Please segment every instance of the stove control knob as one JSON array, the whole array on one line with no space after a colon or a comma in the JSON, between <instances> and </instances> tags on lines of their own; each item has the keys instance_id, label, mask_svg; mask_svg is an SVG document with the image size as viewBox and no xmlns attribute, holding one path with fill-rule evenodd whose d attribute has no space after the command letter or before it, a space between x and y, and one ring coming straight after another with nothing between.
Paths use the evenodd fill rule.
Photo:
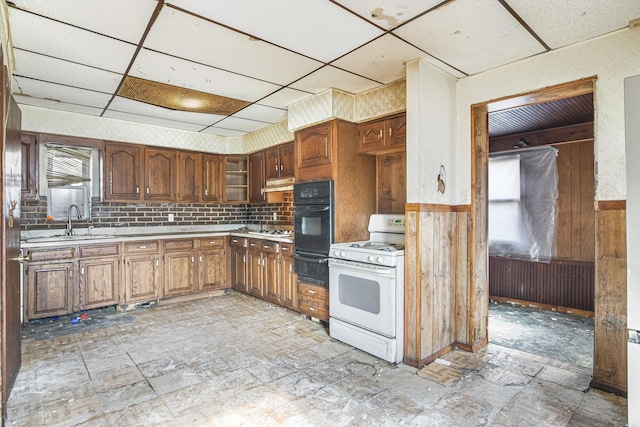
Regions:
<instances>
[{"instance_id":1,"label":"stove control knob","mask_svg":"<svg viewBox=\"0 0 640 427\"><path fill-rule=\"evenodd\" d=\"M368 258L368 259L370 262L374 262L375 261L375 257L374 255L370 255Z\"/></svg>"},{"instance_id":2,"label":"stove control knob","mask_svg":"<svg viewBox=\"0 0 640 427\"><path fill-rule=\"evenodd\" d=\"M340 251L336 250L334 252L334 256L338 257L340 253Z\"/></svg>"},{"instance_id":3,"label":"stove control knob","mask_svg":"<svg viewBox=\"0 0 640 427\"><path fill-rule=\"evenodd\" d=\"M341 251L340 255L341 257L345 257L346 256L346 252L345 251Z\"/></svg>"},{"instance_id":4,"label":"stove control knob","mask_svg":"<svg viewBox=\"0 0 640 427\"><path fill-rule=\"evenodd\" d=\"M385 260L384 259L382 256L378 256L377 258L377 262L380 263L381 263Z\"/></svg>"}]
</instances>

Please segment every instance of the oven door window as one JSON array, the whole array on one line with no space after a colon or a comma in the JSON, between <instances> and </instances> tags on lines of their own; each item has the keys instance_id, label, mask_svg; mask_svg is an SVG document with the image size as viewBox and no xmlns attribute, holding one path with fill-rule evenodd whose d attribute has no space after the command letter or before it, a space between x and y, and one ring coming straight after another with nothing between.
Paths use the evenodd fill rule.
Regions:
<instances>
[{"instance_id":1,"label":"oven door window","mask_svg":"<svg viewBox=\"0 0 640 427\"><path fill-rule=\"evenodd\" d=\"M301 251L309 253L328 254L330 245L333 241L332 218L331 206L323 205L313 205L309 206L298 206L294 208L294 215L295 247L296 251Z\"/></svg>"},{"instance_id":2,"label":"oven door window","mask_svg":"<svg viewBox=\"0 0 640 427\"><path fill-rule=\"evenodd\" d=\"M377 281L341 274L339 277L339 300L341 304L371 313L376 315L380 314L380 285Z\"/></svg>"}]
</instances>

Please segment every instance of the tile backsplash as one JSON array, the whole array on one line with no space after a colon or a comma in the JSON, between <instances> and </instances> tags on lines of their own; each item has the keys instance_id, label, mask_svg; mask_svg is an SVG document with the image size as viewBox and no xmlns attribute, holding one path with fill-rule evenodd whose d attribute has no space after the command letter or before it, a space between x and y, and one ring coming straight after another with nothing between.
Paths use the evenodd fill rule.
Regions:
<instances>
[{"instance_id":1,"label":"tile backsplash","mask_svg":"<svg viewBox=\"0 0 640 427\"><path fill-rule=\"evenodd\" d=\"M283 203L245 204L175 203L126 203L104 202L94 197L91 208L91 219L86 221L80 220L73 220L74 227L81 228L91 226L95 228L118 227L179 226L228 225L228 224L251 225L268 228L293 228L293 196L286 193ZM51 221L47 221L47 215L46 198L42 197L38 200L23 200L21 208L21 231L31 230L66 229L67 218L56 218ZM173 214L173 221L169 221L169 214Z\"/></svg>"}]
</instances>

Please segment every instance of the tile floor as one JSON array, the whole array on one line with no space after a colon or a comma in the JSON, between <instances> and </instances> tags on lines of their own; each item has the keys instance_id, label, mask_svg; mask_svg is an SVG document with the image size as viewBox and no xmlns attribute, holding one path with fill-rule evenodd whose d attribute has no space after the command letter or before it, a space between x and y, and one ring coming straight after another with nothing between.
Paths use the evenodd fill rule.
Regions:
<instances>
[{"instance_id":1,"label":"tile floor","mask_svg":"<svg viewBox=\"0 0 640 427\"><path fill-rule=\"evenodd\" d=\"M419 371L404 364L394 366L332 339L320 324L302 319L300 315L236 292L222 296L158 306L115 315L134 316L134 321L47 339L26 338L23 342L23 365L8 403L8 426L271 426L394 426L399 425L432 426L626 426L626 399L588 388L590 369L493 344L474 354L456 350Z\"/></svg>"}]
</instances>

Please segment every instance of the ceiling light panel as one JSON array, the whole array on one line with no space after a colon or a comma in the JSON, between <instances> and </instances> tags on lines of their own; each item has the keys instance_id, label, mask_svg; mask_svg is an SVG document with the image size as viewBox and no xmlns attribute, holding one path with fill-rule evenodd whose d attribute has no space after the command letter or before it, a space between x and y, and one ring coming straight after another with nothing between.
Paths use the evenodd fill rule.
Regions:
<instances>
[{"instance_id":1,"label":"ceiling light panel","mask_svg":"<svg viewBox=\"0 0 640 427\"><path fill-rule=\"evenodd\" d=\"M98 108L105 108L112 95L50 83L31 79L14 76L14 84L12 88L13 92L28 96L35 98L47 99L58 102L75 104Z\"/></svg>"},{"instance_id":2,"label":"ceiling light panel","mask_svg":"<svg viewBox=\"0 0 640 427\"><path fill-rule=\"evenodd\" d=\"M286 85L299 76L309 73L323 65L316 61L258 40L168 7L164 7L145 41L145 47L207 65L214 65L218 68L269 82Z\"/></svg>"},{"instance_id":3,"label":"ceiling light panel","mask_svg":"<svg viewBox=\"0 0 640 427\"><path fill-rule=\"evenodd\" d=\"M407 0L377 0L373 2L358 0L337 0L337 2L371 22L387 30L391 30L442 2L442 0L406 1Z\"/></svg>"},{"instance_id":4,"label":"ceiling light panel","mask_svg":"<svg viewBox=\"0 0 640 427\"><path fill-rule=\"evenodd\" d=\"M281 86L203 65L154 52L145 49L140 52L129 74L137 77L227 97L253 102L278 90Z\"/></svg>"},{"instance_id":5,"label":"ceiling light panel","mask_svg":"<svg viewBox=\"0 0 640 427\"><path fill-rule=\"evenodd\" d=\"M117 96L109 106L109 110L112 110L144 116L155 117L165 120L175 121L196 124L204 126L208 126L217 122L226 116L211 114L197 113L185 111L173 110L121 97Z\"/></svg>"},{"instance_id":6,"label":"ceiling light panel","mask_svg":"<svg viewBox=\"0 0 640 427\"><path fill-rule=\"evenodd\" d=\"M259 100L259 103L265 105L277 108L286 108L290 105L312 95L311 93L297 90L289 88L282 88L276 92L264 98Z\"/></svg>"},{"instance_id":7,"label":"ceiling light panel","mask_svg":"<svg viewBox=\"0 0 640 427\"><path fill-rule=\"evenodd\" d=\"M287 110L257 104L253 104L232 115L236 117L253 120L270 123L277 123L286 119L287 117Z\"/></svg>"},{"instance_id":8,"label":"ceiling light panel","mask_svg":"<svg viewBox=\"0 0 640 427\"><path fill-rule=\"evenodd\" d=\"M46 1L38 0L11 0L17 7L70 24L132 43L137 44L140 40L157 4L157 0L138 0L132 1L110 0L88 1L82 0Z\"/></svg>"},{"instance_id":9,"label":"ceiling light panel","mask_svg":"<svg viewBox=\"0 0 640 427\"><path fill-rule=\"evenodd\" d=\"M508 0L509 4L522 19L552 48L557 48L582 41L623 28L628 26L630 20L640 17L640 2L636 0L617 0L613 2L598 0L571 0L559 2L552 0ZM553 13L548 12L553 9Z\"/></svg>"},{"instance_id":10,"label":"ceiling light panel","mask_svg":"<svg viewBox=\"0 0 640 427\"><path fill-rule=\"evenodd\" d=\"M197 124L181 122L172 120L163 119L156 117L143 116L111 110L104 113L103 117L127 121L140 123L157 126L172 128L196 132L202 130L205 126Z\"/></svg>"},{"instance_id":11,"label":"ceiling light panel","mask_svg":"<svg viewBox=\"0 0 640 427\"><path fill-rule=\"evenodd\" d=\"M121 74L111 72L66 61L18 49L14 49L15 67L13 73L19 76L28 77L65 85L102 92L112 93L116 91L122 78Z\"/></svg>"},{"instance_id":12,"label":"ceiling light panel","mask_svg":"<svg viewBox=\"0 0 640 427\"><path fill-rule=\"evenodd\" d=\"M390 34L384 36L375 40L361 48L335 61L332 65L348 70L385 84L400 79L406 75L406 71L405 62L424 57L425 53Z\"/></svg>"},{"instance_id":13,"label":"ceiling light panel","mask_svg":"<svg viewBox=\"0 0 640 427\"><path fill-rule=\"evenodd\" d=\"M95 116L99 116L103 113L103 108L97 108L60 102L47 99L32 98L27 96L23 96L13 92L13 96L19 105L27 105L54 110L76 113Z\"/></svg>"},{"instance_id":14,"label":"ceiling light panel","mask_svg":"<svg viewBox=\"0 0 640 427\"><path fill-rule=\"evenodd\" d=\"M119 41L84 30L36 16L10 7L9 12L13 45L17 48L27 50L78 63L124 74L136 49L134 45Z\"/></svg>"},{"instance_id":15,"label":"ceiling light panel","mask_svg":"<svg viewBox=\"0 0 640 427\"><path fill-rule=\"evenodd\" d=\"M393 31L401 37L439 59L468 74L474 74L546 51L498 1L493 2L472 0L457 0L431 12Z\"/></svg>"},{"instance_id":16,"label":"ceiling light panel","mask_svg":"<svg viewBox=\"0 0 640 427\"><path fill-rule=\"evenodd\" d=\"M326 66L308 76L307 76L291 85L292 88L314 93L318 93L329 88L334 88L354 94L380 86L381 84L373 81L336 68L331 66Z\"/></svg>"},{"instance_id":17,"label":"ceiling light panel","mask_svg":"<svg viewBox=\"0 0 640 427\"><path fill-rule=\"evenodd\" d=\"M329 62L355 49L373 38L382 35L383 31L327 0L218 0L211 2L196 0L168 0L169 3L194 12L211 19L291 50L325 62Z\"/></svg>"}]
</instances>

